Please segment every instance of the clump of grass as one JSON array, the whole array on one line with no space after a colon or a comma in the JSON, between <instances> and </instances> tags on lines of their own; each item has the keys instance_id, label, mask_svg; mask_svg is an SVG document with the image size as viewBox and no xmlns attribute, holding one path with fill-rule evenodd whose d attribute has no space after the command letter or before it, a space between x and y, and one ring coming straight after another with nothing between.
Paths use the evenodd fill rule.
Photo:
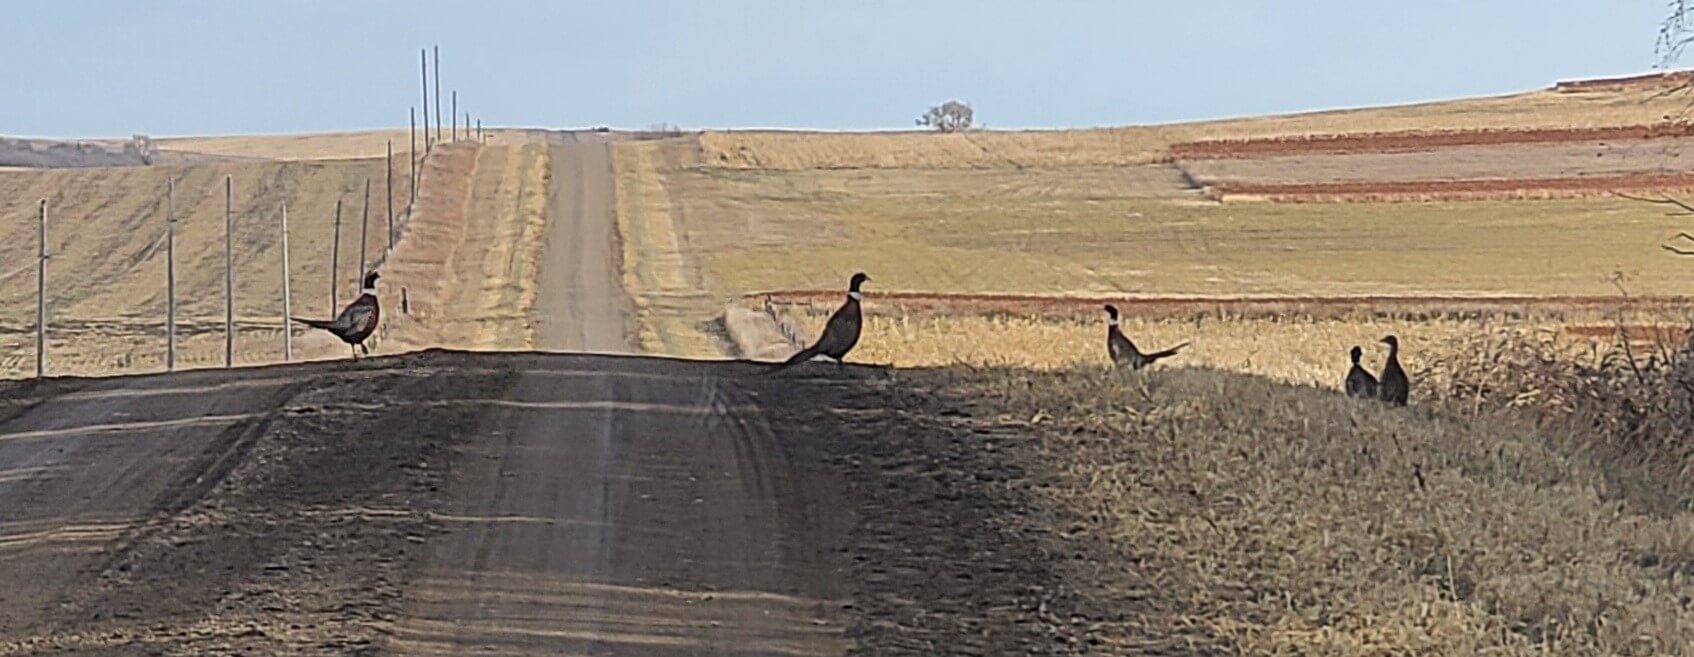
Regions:
<instances>
[{"instance_id":1,"label":"clump of grass","mask_svg":"<svg viewBox=\"0 0 1694 657\"><path fill-rule=\"evenodd\" d=\"M1094 558L1067 561L1070 580L1100 604L1089 630L1110 651L1180 650L1195 653L1367 655L1694 655L1694 514L1645 514L1607 497L1607 465L1566 450L1566 440L1501 418L1456 416L1428 408L1396 408L1353 400L1329 390L1210 369L1182 368L1137 373L1082 367L1042 372L1011 368L953 368L949 387L978 410L975 421L1029 436L1014 455L1028 466L1021 487L1040 502L1029 523L1055 520L1054 540L1068 546L1098 545Z\"/></svg>"},{"instance_id":2,"label":"clump of grass","mask_svg":"<svg viewBox=\"0 0 1694 657\"><path fill-rule=\"evenodd\" d=\"M1568 433L1575 446L1605 460L1646 472L1634 491L1654 502L1687 508L1694 495L1683 481L1694 472L1694 446L1687 439L1694 424L1694 342L1676 346L1631 343L1627 333L1606 344L1587 343L1584 355L1572 358L1573 345L1554 336L1526 336L1523 332L1502 330L1457 342L1447 358L1431 363L1425 374L1433 399L1446 406L1474 413L1507 414Z\"/></svg>"}]
</instances>

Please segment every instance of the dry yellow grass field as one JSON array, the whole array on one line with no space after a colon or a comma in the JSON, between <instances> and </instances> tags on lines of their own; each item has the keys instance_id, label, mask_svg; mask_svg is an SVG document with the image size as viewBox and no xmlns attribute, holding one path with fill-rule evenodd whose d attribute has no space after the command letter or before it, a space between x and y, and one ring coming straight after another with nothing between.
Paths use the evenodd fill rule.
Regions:
<instances>
[{"instance_id":1,"label":"dry yellow grass field","mask_svg":"<svg viewBox=\"0 0 1694 657\"><path fill-rule=\"evenodd\" d=\"M1428 104L1172 125L1055 132L1020 132L831 134L755 132L720 133L617 145L619 215L629 290L643 308L642 331L676 337L649 340L649 347L680 355L705 355L722 344L702 328L742 295L767 290L839 288L854 270L873 274L872 290L1070 296L1341 297L1521 296L1548 297L1619 295L1681 297L1688 263L1659 249L1687 223L1652 206L1614 198L1339 204L1214 203L1208 200L1172 165L1159 163L1168 144L1193 139L1408 130L1596 127L1656 123L1683 110L1686 101L1645 90L1578 93L1548 91Z\"/></svg>"},{"instance_id":2,"label":"dry yellow grass field","mask_svg":"<svg viewBox=\"0 0 1694 657\"><path fill-rule=\"evenodd\" d=\"M1366 316L1327 318L1125 318L1120 328L1141 350L1150 352L1188 343L1175 357L1160 362L1159 368L1199 367L1240 372L1290 384L1337 389L1349 366L1347 351L1356 344L1365 349L1364 365L1373 373L1380 370L1387 350L1378 340L1391 333L1400 339L1402 365L1420 379L1435 369L1450 369L1451 360L1471 356L1475 341L1508 334L1538 341L1572 361L1594 365L1619 342L1614 336L1588 336L1569 333L1570 317L1547 316L1526 318L1508 317L1398 319ZM1014 368L1041 371L1107 367L1105 314L1096 320L1030 316L881 312L874 309L866 316L862 337L849 360L904 368L957 366ZM820 333L831 308L818 303L777 311L806 341ZM1628 313L1622 316L1586 318L1575 325L1605 327L1618 320L1628 325L1690 325L1690 316L1670 313ZM1643 358L1659 350L1646 336L1638 335L1635 345ZM1422 396L1427 390L1414 390L1414 396Z\"/></svg>"},{"instance_id":3,"label":"dry yellow grass field","mask_svg":"<svg viewBox=\"0 0 1694 657\"><path fill-rule=\"evenodd\" d=\"M234 177L235 313L241 325L281 324L280 205L288 199L292 308L297 315L329 314L330 260L335 200L344 200L339 267L341 302L351 300L357 288L361 194L367 178L374 184L366 259L375 260L387 249L382 161L352 160L329 163L230 162L211 165L8 172L0 174L0 261L8 263L0 289L0 325L7 326L9 361L14 361L35 323L36 211L40 198L49 201L47 285L49 326L105 326L73 341L50 357L50 365L81 366L87 354L97 361L129 353L127 349L105 350L102 337L120 330L158 336L162 353L166 279L165 236L167 176L176 177L176 271L179 321L191 325L221 325L224 311L224 175ZM253 358L280 356L280 345L249 346L244 338L237 349ZM402 175L397 196L403 206L407 193Z\"/></svg>"},{"instance_id":4,"label":"dry yellow grass field","mask_svg":"<svg viewBox=\"0 0 1694 657\"><path fill-rule=\"evenodd\" d=\"M210 156L241 159L296 160L363 159L384 157L388 144L392 141L397 168L404 171L407 164L406 155L411 146L411 135L405 130L372 130L356 132L182 137L161 138L154 140L158 149L167 156ZM527 140L524 131L484 129L488 145L515 145ZM418 148L422 152L423 146L420 130ZM461 140L466 139L461 128Z\"/></svg>"},{"instance_id":5,"label":"dry yellow grass field","mask_svg":"<svg viewBox=\"0 0 1694 657\"><path fill-rule=\"evenodd\" d=\"M1645 473L1635 466L1586 458L1563 437L1500 421L1350 400L1335 391L1289 386L1250 376L1191 367L1139 373L1082 368L1047 373L1006 368L905 376L911 396L941 395L972 411L962 420L911 415L901 422L974 436L992 460L1012 462L1024 476L992 488L1034 506L1028 515L1005 520L1006 531L1030 530L1053 538L1054 559L1081 608L1070 622L1085 624L1097 654L1382 655L1694 655L1686 566L1694 550L1694 516L1687 509L1647 513L1615 483Z\"/></svg>"},{"instance_id":6,"label":"dry yellow grass field","mask_svg":"<svg viewBox=\"0 0 1694 657\"><path fill-rule=\"evenodd\" d=\"M699 140L698 162L707 166L763 170L888 168L892 169L1115 166L1160 162L1170 144L1197 140L1344 133L1509 128L1575 128L1628 126L1656 123L1687 112L1687 98L1641 89L1568 93L1545 90L1505 96L1383 107L1163 125L1059 131L1014 131L965 133L946 135L918 132L876 133L708 132Z\"/></svg>"},{"instance_id":7,"label":"dry yellow grass field","mask_svg":"<svg viewBox=\"0 0 1694 657\"><path fill-rule=\"evenodd\" d=\"M165 253L163 246L166 175L176 175L179 367L220 366L223 360L223 175L235 177L237 364L277 363L282 357L280 201L288 199L292 313L301 316L332 316L329 273L335 201L343 200L338 304L357 296L360 214L365 179L373 183L366 260L384 272L378 293L387 310L373 346L379 353L434 346L493 349L523 348L531 344L528 324L517 320L533 300L535 260L547 189L545 148L538 143L482 147L467 143L439 148L425 165L416 209L410 218L403 214L409 194L406 172L395 172L398 250L388 253L383 161L367 159L322 161L220 161L181 166L10 172L0 172L1 260L14 264L0 277L0 376L18 376L33 372L36 202L49 198L49 372L63 375L158 371L164 365ZM294 327L294 358L346 357L346 347L324 333ZM399 313L402 290L414 313Z\"/></svg>"},{"instance_id":8,"label":"dry yellow grass field","mask_svg":"<svg viewBox=\"0 0 1694 657\"><path fill-rule=\"evenodd\" d=\"M665 207L705 291L721 298L774 289L835 289L855 270L868 271L882 290L1080 294L1243 296L1609 295L1617 293L1613 276L1622 273L1632 294L1682 295L1687 263L1658 248L1686 225L1655 207L1619 199L1359 204L1217 204L1171 185L1177 175L1163 167L1073 169L746 171L691 168L657 169ZM659 212L625 205L624 214ZM629 159L645 154L619 149Z\"/></svg>"}]
</instances>

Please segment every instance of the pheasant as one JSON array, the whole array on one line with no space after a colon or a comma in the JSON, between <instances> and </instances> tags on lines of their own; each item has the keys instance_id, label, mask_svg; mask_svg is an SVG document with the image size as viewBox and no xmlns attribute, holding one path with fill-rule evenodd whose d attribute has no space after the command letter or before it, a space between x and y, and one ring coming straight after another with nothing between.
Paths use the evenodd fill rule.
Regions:
<instances>
[{"instance_id":1,"label":"pheasant","mask_svg":"<svg viewBox=\"0 0 1694 657\"><path fill-rule=\"evenodd\" d=\"M871 279L861 271L851 277L846 301L829 318L821 335L815 343L795 354L771 371L779 371L819 356L824 356L840 364L845 355L855 346L860 336L862 326L861 299L861 285Z\"/></svg>"},{"instance_id":2,"label":"pheasant","mask_svg":"<svg viewBox=\"0 0 1694 657\"><path fill-rule=\"evenodd\" d=\"M1190 343L1184 342L1168 349L1153 353L1144 354L1123 334L1119 326L1119 310L1113 305L1108 304L1103 307L1109 316L1107 340L1108 353L1111 360L1115 365L1127 364L1133 369L1138 370L1148 366L1161 359L1176 355L1178 351Z\"/></svg>"},{"instance_id":3,"label":"pheasant","mask_svg":"<svg viewBox=\"0 0 1694 657\"><path fill-rule=\"evenodd\" d=\"M353 356L356 360L361 349L368 355L370 353L364 343L374 331L380 319L380 309L375 287L379 274L374 271L365 274L360 296L349 304L333 320L322 320L293 317L292 320L329 332L348 344L353 351Z\"/></svg>"},{"instance_id":4,"label":"pheasant","mask_svg":"<svg viewBox=\"0 0 1694 657\"><path fill-rule=\"evenodd\" d=\"M1380 341L1388 345L1390 350L1380 377L1379 390L1380 399L1391 404L1402 406L1407 404L1409 393L1409 380L1398 359L1398 341L1395 335L1388 335Z\"/></svg>"},{"instance_id":5,"label":"pheasant","mask_svg":"<svg viewBox=\"0 0 1694 657\"><path fill-rule=\"evenodd\" d=\"M1344 388L1348 398L1375 399L1378 395L1378 380L1361 366L1362 348L1356 345L1351 348L1350 355L1352 365L1346 376L1344 383Z\"/></svg>"}]
</instances>

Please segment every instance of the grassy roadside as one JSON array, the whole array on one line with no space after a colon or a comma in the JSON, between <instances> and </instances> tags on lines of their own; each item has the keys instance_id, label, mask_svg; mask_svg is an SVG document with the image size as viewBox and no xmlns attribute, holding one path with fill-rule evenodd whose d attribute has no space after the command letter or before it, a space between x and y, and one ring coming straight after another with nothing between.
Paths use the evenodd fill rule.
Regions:
<instances>
[{"instance_id":1,"label":"grassy roadside","mask_svg":"<svg viewBox=\"0 0 1694 657\"><path fill-rule=\"evenodd\" d=\"M1605 471L1629 466L1584 459L1561 437L1494 421L1353 402L1332 391L1207 369L1175 369L1140 375L1084 369L1039 372L1002 368L956 368L908 376L913 397L939 395L966 412L964 419L918 414L905 420L975 433L991 458L1016 464L1027 476L1006 486L1005 494L1030 500L1030 509L1008 521L1043 531L1078 601L1074 617L1104 654L1561 655L1694 654L1687 565L1694 562L1694 513L1644 513L1607 482Z\"/></svg>"},{"instance_id":2,"label":"grassy roadside","mask_svg":"<svg viewBox=\"0 0 1694 657\"><path fill-rule=\"evenodd\" d=\"M705 332L722 307L701 290L698 274L684 245L686 238L675 224L670 191L662 184L657 167L661 143L641 142L614 143L612 150L616 218L624 286L636 307L639 344L644 353L686 357L714 357L722 354L719 340Z\"/></svg>"}]
</instances>

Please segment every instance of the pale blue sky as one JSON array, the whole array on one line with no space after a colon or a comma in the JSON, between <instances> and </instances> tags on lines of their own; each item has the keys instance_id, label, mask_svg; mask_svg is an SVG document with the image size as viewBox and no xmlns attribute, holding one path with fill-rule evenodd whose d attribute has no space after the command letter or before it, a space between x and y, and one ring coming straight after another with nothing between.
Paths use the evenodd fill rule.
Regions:
<instances>
[{"instance_id":1,"label":"pale blue sky","mask_svg":"<svg viewBox=\"0 0 1694 657\"><path fill-rule=\"evenodd\" d=\"M109 2L34 0L10 7L0 55L5 102L0 104L0 134L62 137L302 132L405 125L407 107L419 101L418 48L441 45L444 87L460 91L461 106L492 125L640 127L662 121L689 127L908 128L925 107L953 97L969 101L990 128L1063 127L1159 122L1393 103L1525 90L1566 78L1634 73L1652 69L1654 36L1665 0L1310 0L1218 2L1004 1L811 2L774 0L563 2L340 2Z\"/></svg>"}]
</instances>

